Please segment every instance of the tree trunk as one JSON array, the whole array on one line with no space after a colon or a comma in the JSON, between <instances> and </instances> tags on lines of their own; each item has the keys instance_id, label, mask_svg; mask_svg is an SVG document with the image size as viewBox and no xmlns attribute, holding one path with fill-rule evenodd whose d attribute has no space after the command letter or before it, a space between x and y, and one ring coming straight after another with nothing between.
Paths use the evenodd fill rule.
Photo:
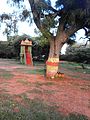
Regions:
<instances>
[{"instance_id":1,"label":"tree trunk","mask_svg":"<svg viewBox=\"0 0 90 120\"><path fill-rule=\"evenodd\" d=\"M59 70L59 65L60 61L59 63L59 58L62 46L63 46L67 39L67 37L65 33L61 33L59 36L52 38L54 39L50 41L50 48L48 60L46 62L46 77L53 78L54 78L54 77Z\"/></svg>"}]
</instances>

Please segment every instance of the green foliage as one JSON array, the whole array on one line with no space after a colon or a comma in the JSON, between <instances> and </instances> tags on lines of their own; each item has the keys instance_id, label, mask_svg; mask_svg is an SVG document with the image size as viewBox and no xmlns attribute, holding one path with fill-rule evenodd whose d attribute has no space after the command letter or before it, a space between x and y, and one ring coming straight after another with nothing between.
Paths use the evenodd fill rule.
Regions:
<instances>
[{"instance_id":1,"label":"green foliage","mask_svg":"<svg viewBox=\"0 0 90 120\"><path fill-rule=\"evenodd\" d=\"M35 41L37 41L38 45L42 47L46 46L44 45L49 45L49 42L47 38L46 38L42 35L40 36L35 38Z\"/></svg>"},{"instance_id":2,"label":"green foliage","mask_svg":"<svg viewBox=\"0 0 90 120\"><path fill-rule=\"evenodd\" d=\"M34 42L32 49L32 54L33 56L37 56L38 58L36 59L43 61L46 59L47 59L49 51L49 43L48 38L43 36L43 35L38 36L40 37L34 37L33 40L33 44ZM46 55L45 56L43 59L42 55ZM34 58L33 60L35 60Z\"/></svg>"},{"instance_id":3,"label":"green foliage","mask_svg":"<svg viewBox=\"0 0 90 120\"><path fill-rule=\"evenodd\" d=\"M76 35L74 34L72 35L68 38L67 43L69 45L73 45L77 42L75 41L76 39Z\"/></svg>"},{"instance_id":4,"label":"green foliage","mask_svg":"<svg viewBox=\"0 0 90 120\"><path fill-rule=\"evenodd\" d=\"M10 36L8 39L8 41L1 41L0 44L0 57L3 58L18 58L20 53L20 46L21 40L25 40L27 37L30 41L31 39L32 38L28 35L25 34L21 36Z\"/></svg>"},{"instance_id":5,"label":"green foliage","mask_svg":"<svg viewBox=\"0 0 90 120\"><path fill-rule=\"evenodd\" d=\"M30 1L29 2L31 6L31 10L33 13L33 18L36 25L44 36L46 40L46 37L49 41L51 36L52 36L51 31L50 33L51 28L57 28L57 30L62 23L63 23L63 27L65 32L72 28L72 26L75 26L76 30L78 30L82 28L86 27L90 28L90 14L89 9L90 9L88 5L90 2L87 0L79 0L81 1L75 0L57 0L56 3L56 8L53 8L51 5L51 1L49 0L45 1L47 0L43 0L35 1L32 0ZM30 13L27 9L23 9L22 14L22 15L20 13L20 16L23 16L24 20L26 20L29 15L31 20L32 19ZM25 0L12 0L13 2L21 4L20 2ZM72 34L75 34L73 33L77 31L75 31L67 38L71 37ZM22 5L23 7L23 2Z\"/></svg>"},{"instance_id":6,"label":"green foliage","mask_svg":"<svg viewBox=\"0 0 90 120\"><path fill-rule=\"evenodd\" d=\"M60 7L61 4L64 5L65 9L68 10L73 9L71 10L75 9L73 10L78 9L85 9L86 5L86 0L79 0L81 1L75 0L57 0L56 3L56 7Z\"/></svg>"},{"instance_id":7,"label":"green foliage","mask_svg":"<svg viewBox=\"0 0 90 120\"><path fill-rule=\"evenodd\" d=\"M78 0L80 1L76 0L57 0L56 3L56 7L59 8L60 8L61 5L63 5L63 8L62 8L65 12L66 15L64 15L68 17L67 18L66 23L70 25L71 27L71 25L75 25L75 23L77 27L81 27L81 28L85 27L89 27L90 28L89 24L90 26L90 20L89 22L90 18L89 15L90 17L90 11L89 13L90 7L87 5L90 4L90 1L86 0Z\"/></svg>"},{"instance_id":8,"label":"green foliage","mask_svg":"<svg viewBox=\"0 0 90 120\"><path fill-rule=\"evenodd\" d=\"M41 55L46 55L46 58L48 53L49 47L49 43L47 38L44 38L44 36L36 37L37 38L32 38L28 35L24 34L25 35L17 36L10 36L8 40L9 41L1 41L0 44L0 57L3 58L19 58L20 54L20 46L21 40L25 40L27 38L30 40L34 39L33 40L33 52L32 50L33 56L38 55L40 58L41 60Z\"/></svg>"},{"instance_id":9,"label":"green foliage","mask_svg":"<svg viewBox=\"0 0 90 120\"><path fill-rule=\"evenodd\" d=\"M46 0L40 0L36 1L32 0L29 0L30 6L31 6L31 10L33 15L33 19L37 27L41 32L43 35L44 36L40 36L39 40L37 40L39 44L40 48L41 47L45 45L50 43L49 42L53 37L54 36L53 31L51 33L51 29L54 28L55 28L56 32L55 35L56 40L60 38L61 32L64 33L65 33L66 39L65 37L63 37L62 42L63 44L67 42L71 44L73 43L70 38L74 33L80 29L85 28L90 28L90 5L89 7L90 1L88 0L79 0L81 1L75 0L57 0L56 3L56 8L53 8L51 5L51 4L50 0L44 1ZM31 19L29 10L23 9L22 15L25 21L29 15ZM19 43L20 41L14 44L16 51L17 55L19 55L19 49L20 51ZM11 0L13 1L20 4L20 1L24 1L22 0ZM62 40L58 40L58 42L60 41ZM83 55L82 58L84 58ZM23 6L23 4L21 5ZM21 7L23 8L25 7ZM20 18L19 20L21 20ZM63 39L65 38L65 40ZM57 53L59 53L58 51ZM57 49L57 46L56 47ZM41 48L40 49L41 51ZM79 56L79 53L78 54Z\"/></svg>"},{"instance_id":10,"label":"green foliage","mask_svg":"<svg viewBox=\"0 0 90 120\"><path fill-rule=\"evenodd\" d=\"M66 58L63 58L69 61L82 62L86 63L90 63L90 47L84 46L78 46L72 45L74 46L69 46L66 51L66 55L64 57Z\"/></svg>"},{"instance_id":11,"label":"green foliage","mask_svg":"<svg viewBox=\"0 0 90 120\"><path fill-rule=\"evenodd\" d=\"M0 43L0 58L15 58L16 57L16 53L15 53L13 44L12 43L7 41L8 42L2 41Z\"/></svg>"},{"instance_id":12,"label":"green foliage","mask_svg":"<svg viewBox=\"0 0 90 120\"><path fill-rule=\"evenodd\" d=\"M18 17L15 17L16 16L17 16L16 13L9 13L9 14L7 13L7 14L5 14L4 13L0 15L1 23L4 23L5 24L5 30L3 32L3 34L7 36L7 39L9 39L9 38L12 33L17 34L18 33L17 22L18 22ZM15 18L14 17L15 17ZM13 18L14 18L14 19Z\"/></svg>"},{"instance_id":13,"label":"green foliage","mask_svg":"<svg viewBox=\"0 0 90 120\"><path fill-rule=\"evenodd\" d=\"M26 39L27 38L29 39L27 40L32 40L30 36L25 34L24 34L20 36L16 36L13 42L13 44L15 51L17 55L17 57L19 57L20 51L20 45L21 41Z\"/></svg>"}]
</instances>

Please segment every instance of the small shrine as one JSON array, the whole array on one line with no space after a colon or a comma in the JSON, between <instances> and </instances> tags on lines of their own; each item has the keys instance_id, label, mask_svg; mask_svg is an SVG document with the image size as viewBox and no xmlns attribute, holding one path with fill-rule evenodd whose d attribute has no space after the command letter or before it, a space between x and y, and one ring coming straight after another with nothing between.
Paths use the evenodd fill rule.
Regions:
<instances>
[{"instance_id":1,"label":"small shrine","mask_svg":"<svg viewBox=\"0 0 90 120\"><path fill-rule=\"evenodd\" d=\"M23 64L29 65L33 65L32 56L32 51L31 53L32 49L32 40L28 40L27 38L24 40L22 40L20 46L21 46L20 49L20 62Z\"/></svg>"}]
</instances>

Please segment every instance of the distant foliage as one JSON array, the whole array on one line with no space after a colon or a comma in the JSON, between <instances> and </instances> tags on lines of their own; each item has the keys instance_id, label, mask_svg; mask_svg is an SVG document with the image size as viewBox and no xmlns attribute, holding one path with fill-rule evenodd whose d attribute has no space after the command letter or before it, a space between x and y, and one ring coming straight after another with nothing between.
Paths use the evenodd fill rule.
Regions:
<instances>
[{"instance_id":1,"label":"distant foliage","mask_svg":"<svg viewBox=\"0 0 90 120\"><path fill-rule=\"evenodd\" d=\"M17 36L9 37L8 41L0 41L0 58L19 58L20 54L19 56L20 52L20 46L21 40L25 40L26 38L31 39L30 36L29 36L25 34L21 36Z\"/></svg>"},{"instance_id":2,"label":"distant foliage","mask_svg":"<svg viewBox=\"0 0 90 120\"><path fill-rule=\"evenodd\" d=\"M13 44L7 41L8 42L2 41L0 43L0 58L15 58L16 56L16 55Z\"/></svg>"},{"instance_id":3,"label":"distant foliage","mask_svg":"<svg viewBox=\"0 0 90 120\"><path fill-rule=\"evenodd\" d=\"M18 36L16 37L13 42L14 49L17 56L18 58L20 55L20 45L21 41L26 39L27 38L29 39L27 40L32 40L30 36L25 34L24 34L20 36Z\"/></svg>"},{"instance_id":4,"label":"distant foliage","mask_svg":"<svg viewBox=\"0 0 90 120\"><path fill-rule=\"evenodd\" d=\"M66 51L66 55L62 56L62 59L70 61L81 62L85 63L89 63L90 65L90 46L79 46L81 47L78 46L74 47L76 46L72 47L74 46L69 46Z\"/></svg>"}]
</instances>

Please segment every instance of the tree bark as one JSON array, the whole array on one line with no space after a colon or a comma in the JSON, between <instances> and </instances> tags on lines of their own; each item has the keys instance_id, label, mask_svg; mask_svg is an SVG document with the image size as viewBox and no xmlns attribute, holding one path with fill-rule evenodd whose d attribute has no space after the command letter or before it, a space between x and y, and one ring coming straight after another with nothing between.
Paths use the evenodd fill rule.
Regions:
<instances>
[{"instance_id":1,"label":"tree bark","mask_svg":"<svg viewBox=\"0 0 90 120\"><path fill-rule=\"evenodd\" d=\"M58 71L59 61L59 57L61 49L64 44L64 42L65 44L67 40L67 36L64 30L64 25L66 21L62 20L62 21L60 20L57 33L56 37L53 37L52 34L51 35L49 28L48 30L46 26L46 29L45 26L44 22L41 22L40 19L40 15L41 15L40 11L38 11L37 7L40 3L42 6L44 5L48 6L46 4L42 4L39 0L29 0L29 1L31 8L33 16L34 21L36 25L43 35L45 36L46 33L46 37L50 40L50 48L49 55L48 59L46 63L46 76L49 77L54 77L55 75ZM53 12L57 14L55 16L58 14L57 11L52 8L50 6L50 9L52 9L52 11L55 11ZM61 14L59 11L58 12Z\"/></svg>"},{"instance_id":2,"label":"tree bark","mask_svg":"<svg viewBox=\"0 0 90 120\"><path fill-rule=\"evenodd\" d=\"M54 78L54 77L59 70L59 62L60 64L59 60L61 48L62 48L64 44L67 39L67 37L65 33L64 32L60 34L60 36L53 37L52 41L51 39L50 42L50 48L48 60L46 62L46 77L53 78Z\"/></svg>"}]
</instances>

